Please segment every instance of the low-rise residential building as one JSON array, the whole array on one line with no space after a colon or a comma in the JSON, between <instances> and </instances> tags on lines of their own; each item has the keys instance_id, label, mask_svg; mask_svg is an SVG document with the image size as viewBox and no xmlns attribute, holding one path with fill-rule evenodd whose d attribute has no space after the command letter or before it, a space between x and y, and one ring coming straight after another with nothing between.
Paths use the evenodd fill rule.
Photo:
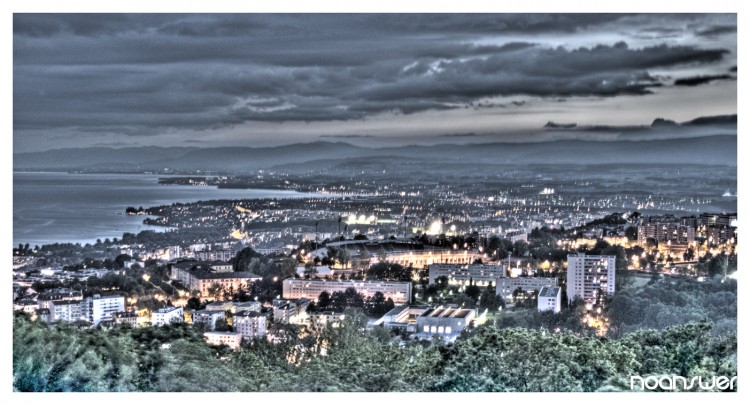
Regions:
<instances>
[{"instance_id":1,"label":"low-rise residential building","mask_svg":"<svg viewBox=\"0 0 750 405\"><path fill-rule=\"evenodd\" d=\"M235 314L233 318L233 327L236 332L240 333L243 339L251 339L255 337L266 336L266 326L267 320L266 316L262 315L258 312L252 311L240 311Z\"/></svg>"},{"instance_id":2,"label":"low-rise residential building","mask_svg":"<svg viewBox=\"0 0 750 405\"><path fill-rule=\"evenodd\" d=\"M153 326L162 326L168 324L172 322L183 322L183 307L166 307L153 312L151 318L151 322Z\"/></svg>"},{"instance_id":3,"label":"low-rise residential building","mask_svg":"<svg viewBox=\"0 0 750 405\"><path fill-rule=\"evenodd\" d=\"M238 332L222 332L213 331L209 332L205 332L204 335L208 344L213 345L226 345L235 350L239 348L242 339L242 335Z\"/></svg>"},{"instance_id":4,"label":"low-rise residential building","mask_svg":"<svg viewBox=\"0 0 750 405\"><path fill-rule=\"evenodd\" d=\"M391 298L395 304L410 302L412 293L412 282L406 282L385 281L369 280L345 280L347 281L337 280L297 279L290 278L283 281L282 286L282 292L283 298L290 299L306 298L307 299L317 299L322 292L326 291L330 294L337 292L342 292L349 288L353 288L366 298L371 296L380 291L385 297L385 299Z\"/></svg>"},{"instance_id":5,"label":"low-rise residential building","mask_svg":"<svg viewBox=\"0 0 750 405\"><path fill-rule=\"evenodd\" d=\"M205 310L192 311L192 324L203 323L207 330L212 331L216 328L216 322L220 319L225 318L226 312L223 310Z\"/></svg>"},{"instance_id":6,"label":"low-rise residential building","mask_svg":"<svg viewBox=\"0 0 750 405\"><path fill-rule=\"evenodd\" d=\"M237 290L241 288L247 288L251 283L263 279L255 274L247 272L237 272L227 271L223 268L213 267L211 263L203 262L182 262L171 265L170 279L174 280L178 280L192 291L198 291L204 296L209 296L209 288L216 284L226 290L231 289Z\"/></svg>"},{"instance_id":7,"label":"low-rise residential building","mask_svg":"<svg viewBox=\"0 0 750 405\"><path fill-rule=\"evenodd\" d=\"M497 294L507 301L511 300L515 291L519 288L525 292L538 291L545 287L553 287L557 286L557 278L533 277L505 277L497 279L496 292Z\"/></svg>"},{"instance_id":8,"label":"low-rise residential building","mask_svg":"<svg viewBox=\"0 0 750 405\"><path fill-rule=\"evenodd\" d=\"M238 313L242 311L251 311L260 312L262 306L260 301L246 301L244 302L236 302L234 306L231 310L233 312Z\"/></svg>"},{"instance_id":9,"label":"low-rise residential building","mask_svg":"<svg viewBox=\"0 0 750 405\"><path fill-rule=\"evenodd\" d=\"M231 301L214 301L207 304L205 309L211 311L228 311L232 312L234 310L236 303Z\"/></svg>"},{"instance_id":10,"label":"low-rise residential building","mask_svg":"<svg viewBox=\"0 0 750 405\"><path fill-rule=\"evenodd\" d=\"M36 312L36 311L41 308L37 300L29 299L22 298L17 300L13 303L13 311L22 311L31 314Z\"/></svg>"},{"instance_id":11,"label":"low-rise residential building","mask_svg":"<svg viewBox=\"0 0 750 405\"><path fill-rule=\"evenodd\" d=\"M35 319L41 322L48 323L51 321L51 316L49 308L38 308L32 316L32 319Z\"/></svg>"},{"instance_id":12,"label":"low-rise residential building","mask_svg":"<svg viewBox=\"0 0 750 405\"><path fill-rule=\"evenodd\" d=\"M341 312L327 311L321 312L316 312L309 314L309 323L312 327L323 328L327 326L331 326L335 328L341 326L345 318L345 314Z\"/></svg>"},{"instance_id":13,"label":"low-rise residential building","mask_svg":"<svg viewBox=\"0 0 750 405\"><path fill-rule=\"evenodd\" d=\"M79 301L83 300L83 296L82 291L65 288L57 288L53 289L47 290L38 295L37 299L39 302L39 308L49 308L52 301L70 301L74 300Z\"/></svg>"},{"instance_id":14,"label":"low-rise residential building","mask_svg":"<svg viewBox=\"0 0 750 405\"><path fill-rule=\"evenodd\" d=\"M538 312L548 311L552 311L555 313L559 313L561 310L561 288L557 287L543 287L539 292L537 299L537 306Z\"/></svg>"},{"instance_id":15,"label":"low-rise residential building","mask_svg":"<svg viewBox=\"0 0 750 405\"><path fill-rule=\"evenodd\" d=\"M278 323L297 324L307 324L309 317L307 313L307 307L310 301L306 299L290 300L275 299L272 303L273 305L273 321Z\"/></svg>"},{"instance_id":16,"label":"low-rise residential building","mask_svg":"<svg viewBox=\"0 0 750 405\"><path fill-rule=\"evenodd\" d=\"M505 276L505 270L503 266L476 264L467 265L457 264L433 264L428 267L429 275L429 283L434 285L439 277L446 277L449 285L469 285L470 282L478 286L485 286L491 283L495 286L498 278Z\"/></svg>"},{"instance_id":17,"label":"low-rise residential building","mask_svg":"<svg viewBox=\"0 0 750 405\"><path fill-rule=\"evenodd\" d=\"M137 320L138 316L137 312L133 311L130 312L126 311L121 312L116 312L112 314L112 318L115 324L128 324L134 327L137 326Z\"/></svg>"},{"instance_id":18,"label":"low-rise residential building","mask_svg":"<svg viewBox=\"0 0 750 405\"><path fill-rule=\"evenodd\" d=\"M222 249L223 250L208 250L196 251L194 254L195 258L200 261L218 261L229 262L237 255L238 251L233 249L226 250Z\"/></svg>"}]
</instances>

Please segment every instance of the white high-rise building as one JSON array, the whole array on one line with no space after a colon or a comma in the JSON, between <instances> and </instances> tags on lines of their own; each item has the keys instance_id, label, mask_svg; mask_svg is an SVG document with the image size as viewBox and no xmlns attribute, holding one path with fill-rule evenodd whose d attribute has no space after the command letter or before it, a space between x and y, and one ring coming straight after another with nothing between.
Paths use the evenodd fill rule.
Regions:
<instances>
[{"instance_id":1,"label":"white high-rise building","mask_svg":"<svg viewBox=\"0 0 750 405\"><path fill-rule=\"evenodd\" d=\"M233 318L233 326L235 331L241 334L243 339L250 339L254 337L265 336L266 332L266 317L257 312L247 311L243 311L236 314Z\"/></svg>"},{"instance_id":2,"label":"white high-rise building","mask_svg":"<svg viewBox=\"0 0 750 405\"><path fill-rule=\"evenodd\" d=\"M616 256L587 255L583 253L579 253L574 255L568 255L567 280L567 294L568 302L574 301L575 297L579 297L588 303L592 303L596 300L600 289L602 294L613 294L615 291L615 284Z\"/></svg>"},{"instance_id":3,"label":"white high-rise building","mask_svg":"<svg viewBox=\"0 0 750 405\"><path fill-rule=\"evenodd\" d=\"M80 315L95 326L99 324L103 320L113 320L113 314L117 312L123 312L125 309L125 298L122 296L103 296L98 295L84 299L81 303Z\"/></svg>"}]
</instances>

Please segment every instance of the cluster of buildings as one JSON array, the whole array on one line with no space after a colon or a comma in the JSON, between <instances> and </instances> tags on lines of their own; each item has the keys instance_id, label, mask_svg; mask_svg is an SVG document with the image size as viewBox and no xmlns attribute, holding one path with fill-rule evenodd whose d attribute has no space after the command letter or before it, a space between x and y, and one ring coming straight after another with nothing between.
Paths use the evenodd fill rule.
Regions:
<instances>
[{"instance_id":1,"label":"cluster of buildings","mask_svg":"<svg viewBox=\"0 0 750 405\"><path fill-rule=\"evenodd\" d=\"M58 288L45 291L37 295L35 302L24 302L23 308L16 308L32 314L41 320L48 323L61 322L85 322L95 327L103 322L116 322L115 315L125 313L125 298L121 296L107 296L95 295L91 297L84 298L81 291L64 288Z\"/></svg>"},{"instance_id":2,"label":"cluster of buildings","mask_svg":"<svg viewBox=\"0 0 750 405\"><path fill-rule=\"evenodd\" d=\"M651 239L660 244L666 244L678 246L686 246L692 244L695 240L707 241L711 243L722 244L736 238L737 218L737 213L721 214L713 214L705 213L698 216L690 216L679 218L669 215L654 217L642 218L638 227L638 243L644 247Z\"/></svg>"},{"instance_id":3,"label":"cluster of buildings","mask_svg":"<svg viewBox=\"0 0 750 405\"><path fill-rule=\"evenodd\" d=\"M484 316L478 317L476 308L461 308L454 306L440 306L436 307L403 305L394 308L373 324L380 325L386 328L414 335L418 339L429 339L436 335L442 337L448 341L454 340L467 327L485 322Z\"/></svg>"},{"instance_id":4,"label":"cluster of buildings","mask_svg":"<svg viewBox=\"0 0 750 405\"><path fill-rule=\"evenodd\" d=\"M509 269L501 265L489 265L477 264L465 265L443 264L429 265L429 284L435 284L440 277L445 277L449 285L467 285L484 286L495 285L497 294L507 301L511 300L515 291L519 289L526 292L538 291L545 287L552 287L557 286L558 282L557 278L551 277L512 277L508 276Z\"/></svg>"}]
</instances>

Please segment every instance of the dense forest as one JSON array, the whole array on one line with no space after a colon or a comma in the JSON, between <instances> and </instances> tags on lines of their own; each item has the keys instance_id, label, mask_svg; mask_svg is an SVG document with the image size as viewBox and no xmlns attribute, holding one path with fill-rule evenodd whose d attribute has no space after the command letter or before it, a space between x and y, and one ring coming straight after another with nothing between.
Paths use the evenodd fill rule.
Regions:
<instances>
[{"instance_id":1,"label":"dense forest","mask_svg":"<svg viewBox=\"0 0 750 405\"><path fill-rule=\"evenodd\" d=\"M736 376L737 334L713 334L711 321L693 322L660 330L644 329L624 334L616 339L566 331L555 333L547 330L512 327L502 328L489 324L464 333L453 345L434 342L402 342L399 337L382 328L366 330L366 317L357 310L347 310L348 317L341 328L323 330L300 339L294 326L273 326L271 331L282 339L275 344L261 338L245 343L239 350L208 346L190 325L182 324L148 328L117 327L110 329L92 329L63 324L53 326L31 321L21 313L15 314L13 329L13 386L16 391L614 391L629 390L630 375L678 375L688 377Z\"/></svg>"}]
</instances>

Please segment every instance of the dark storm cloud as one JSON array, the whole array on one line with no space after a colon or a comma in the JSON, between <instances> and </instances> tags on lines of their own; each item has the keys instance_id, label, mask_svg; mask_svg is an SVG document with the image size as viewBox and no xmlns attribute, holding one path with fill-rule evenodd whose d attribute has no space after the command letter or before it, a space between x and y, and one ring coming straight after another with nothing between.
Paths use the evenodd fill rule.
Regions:
<instances>
[{"instance_id":1,"label":"dark storm cloud","mask_svg":"<svg viewBox=\"0 0 750 405\"><path fill-rule=\"evenodd\" d=\"M697 35L706 37L719 36L719 35L732 34L736 33L736 25L717 25L719 26L714 26L698 31Z\"/></svg>"},{"instance_id":2,"label":"dark storm cloud","mask_svg":"<svg viewBox=\"0 0 750 405\"><path fill-rule=\"evenodd\" d=\"M720 80L727 80L733 77L730 75L725 74L721 75L715 75L697 76L684 78L675 80L674 84L677 86L696 86L709 83L713 81Z\"/></svg>"},{"instance_id":3,"label":"dark storm cloud","mask_svg":"<svg viewBox=\"0 0 750 405\"><path fill-rule=\"evenodd\" d=\"M478 40L496 34L545 34L585 32L596 27L623 26L651 17L625 14L441 15L408 14L404 15L162 15L15 14L14 23L14 127L17 131L72 128L77 131L148 135L170 130L194 130L230 127L250 121L326 121L362 119L382 113L409 114L430 110L482 107L485 99L501 96L572 97L584 96L607 97L650 94L652 89L669 83L648 71L683 65L708 65L723 60L730 51L722 48L663 45L633 48L622 42L575 48L553 47L541 41L516 40L497 43ZM659 19L693 24L700 18L693 15L659 15ZM704 31L718 28L705 25Z\"/></svg>"}]
</instances>

